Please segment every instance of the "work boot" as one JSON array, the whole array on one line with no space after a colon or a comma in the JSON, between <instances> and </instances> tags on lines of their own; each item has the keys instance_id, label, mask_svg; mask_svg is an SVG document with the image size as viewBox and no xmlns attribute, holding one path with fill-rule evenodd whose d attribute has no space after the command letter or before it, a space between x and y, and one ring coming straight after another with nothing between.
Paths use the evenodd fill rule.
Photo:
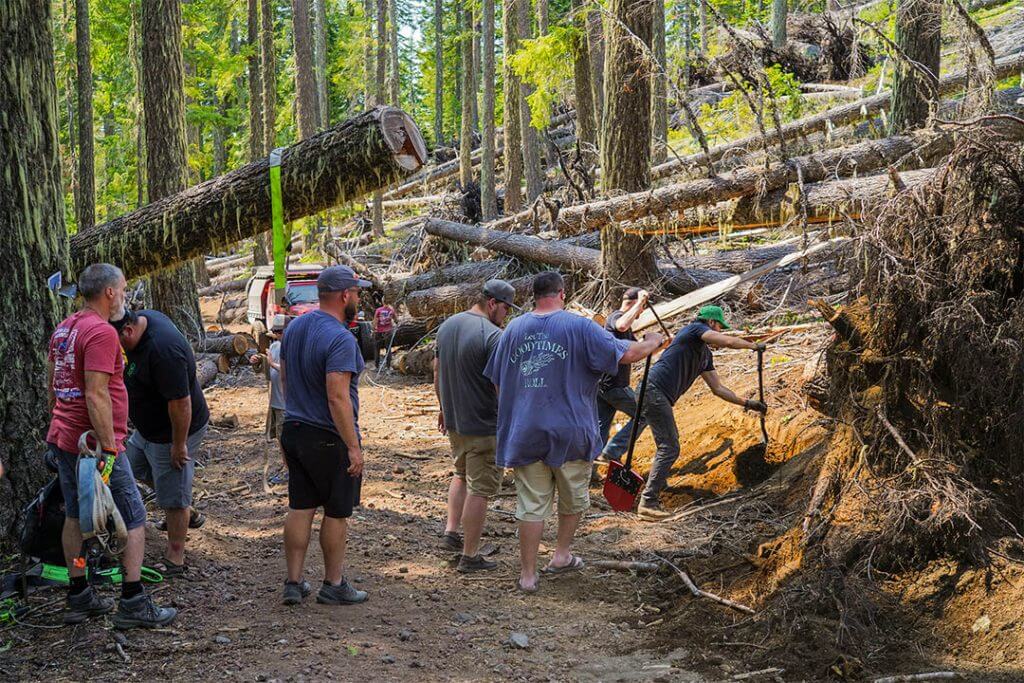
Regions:
<instances>
[{"instance_id":1,"label":"work boot","mask_svg":"<svg viewBox=\"0 0 1024 683\"><path fill-rule=\"evenodd\" d=\"M170 624L175 620L177 613L176 608L163 608L156 606L149 594L143 593L129 599L121 598L119 602L117 611L112 620L115 627L119 629L130 629L138 627L147 628L163 627Z\"/></svg>"},{"instance_id":2,"label":"work boot","mask_svg":"<svg viewBox=\"0 0 1024 683\"><path fill-rule=\"evenodd\" d=\"M494 569L497 567L497 563L486 559L480 554L473 557L462 555L455 569L461 573L469 573Z\"/></svg>"},{"instance_id":3,"label":"work boot","mask_svg":"<svg viewBox=\"0 0 1024 683\"><path fill-rule=\"evenodd\" d=\"M665 519L673 514L668 511L664 510L658 502L649 503L641 502L638 507L637 512L637 516L641 519L649 521L660 521Z\"/></svg>"},{"instance_id":4,"label":"work boot","mask_svg":"<svg viewBox=\"0 0 1024 683\"><path fill-rule=\"evenodd\" d=\"M459 552L463 549L463 536L457 532L445 532L441 537L439 542L441 549L448 550Z\"/></svg>"},{"instance_id":5,"label":"work boot","mask_svg":"<svg viewBox=\"0 0 1024 683\"><path fill-rule=\"evenodd\" d=\"M109 613L114 607L114 601L110 598L105 598L98 595L92 586L88 586L85 590L73 595L69 594L67 600L67 610L64 615L63 620L65 624L80 624L89 618Z\"/></svg>"},{"instance_id":6,"label":"work boot","mask_svg":"<svg viewBox=\"0 0 1024 683\"><path fill-rule=\"evenodd\" d=\"M282 603L286 605L293 605L300 604L304 598L311 594L312 591L310 583L304 579L298 582L285 581L283 592Z\"/></svg>"},{"instance_id":7,"label":"work boot","mask_svg":"<svg viewBox=\"0 0 1024 683\"><path fill-rule=\"evenodd\" d=\"M316 600L319 604L336 605L350 605L365 602L368 598L367 592L356 589L343 579L339 585L333 585L326 581L322 585L318 593Z\"/></svg>"}]
</instances>

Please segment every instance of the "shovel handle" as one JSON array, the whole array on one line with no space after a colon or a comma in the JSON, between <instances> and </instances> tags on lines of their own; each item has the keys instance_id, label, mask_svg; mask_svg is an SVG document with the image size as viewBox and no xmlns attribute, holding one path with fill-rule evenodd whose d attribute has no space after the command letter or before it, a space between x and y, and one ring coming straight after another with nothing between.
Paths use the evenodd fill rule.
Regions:
<instances>
[{"instance_id":1,"label":"shovel handle","mask_svg":"<svg viewBox=\"0 0 1024 683\"><path fill-rule=\"evenodd\" d=\"M763 349L757 348L757 355L758 388L759 396L759 402L764 403L763 365ZM762 434L762 440L764 444L768 444L768 436L765 421L765 414L760 412L760 426Z\"/></svg>"},{"instance_id":2,"label":"shovel handle","mask_svg":"<svg viewBox=\"0 0 1024 683\"><path fill-rule=\"evenodd\" d=\"M628 472L631 468L634 449L639 430L639 423L641 419L643 403L646 392L652 355L648 355L645 361L645 367L640 386L640 394L637 401L637 407L635 415L632 421L632 425L628 450L624 468Z\"/></svg>"}]
</instances>

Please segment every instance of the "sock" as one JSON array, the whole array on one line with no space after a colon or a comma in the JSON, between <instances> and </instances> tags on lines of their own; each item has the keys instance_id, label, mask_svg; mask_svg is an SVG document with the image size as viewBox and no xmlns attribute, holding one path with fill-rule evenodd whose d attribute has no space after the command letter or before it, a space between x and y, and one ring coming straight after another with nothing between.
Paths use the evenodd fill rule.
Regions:
<instances>
[{"instance_id":1,"label":"sock","mask_svg":"<svg viewBox=\"0 0 1024 683\"><path fill-rule=\"evenodd\" d=\"M143 593L143 589L141 580L132 582L126 581L122 582L122 599L131 599Z\"/></svg>"},{"instance_id":2,"label":"sock","mask_svg":"<svg viewBox=\"0 0 1024 683\"><path fill-rule=\"evenodd\" d=\"M74 595L79 594L88 588L87 578L83 574L83 576L70 577L69 584L69 594Z\"/></svg>"}]
</instances>

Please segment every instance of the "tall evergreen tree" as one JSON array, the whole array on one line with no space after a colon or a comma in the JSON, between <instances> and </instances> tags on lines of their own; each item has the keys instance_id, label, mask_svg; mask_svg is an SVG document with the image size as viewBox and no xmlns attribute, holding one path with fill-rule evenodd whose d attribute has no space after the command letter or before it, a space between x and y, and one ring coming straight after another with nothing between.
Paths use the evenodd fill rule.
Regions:
<instances>
[{"instance_id":1,"label":"tall evergreen tree","mask_svg":"<svg viewBox=\"0 0 1024 683\"><path fill-rule=\"evenodd\" d=\"M652 110L652 163L661 163L667 158L668 122L667 77L666 21L664 0L653 0L652 35L653 53L655 58L651 106Z\"/></svg>"},{"instance_id":2,"label":"tall evergreen tree","mask_svg":"<svg viewBox=\"0 0 1024 683\"><path fill-rule=\"evenodd\" d=\"M326 37L327 31L326 0L314 0L313 24L314 44L314 61L317 99L319 110L318 122L321 129L329 127L330 121L328 91L327 58L327 46Z\"/></svg>"},{"instance_id":3,"label":"tall evergreen tree","mask_svg":"<svg viewBox=\"0 0 1024 683\"><path fill-rule=\"evenodd\" d=\"M293 35L296 72L296 96L298 131L298 139L305 139L315 134L319 127L319 106L317 102L316 82L313 58L313 42L309 0L292 0Z\"/></svg>"},{"instance_id":4,"label":"tall evergreen tree","mask_svg":"<svg viewBox=\"0 0 1024 683\"><path fill-rule=\"evenodd\" d=\"M900 50L894 71L891 128L895 134L922 126L926 123L931 107L937 104L936 82L940 70L942 6L939 0L897 0L895 43Z\"/></svg>"},{"instance_id":5,"label":"tall evergreen tree","mask_svg":"<svg viewBox=\"0 0 1024 683\"><path fill-rule=\"evenodd\" d=\"M787 31L786 24L788 12L788 4L787 0L772 0L772 13L771 22L772 42L773 48L780 49L785 46L787 39Z\"/></svg>"},{"instance_id":6,"label":"tall evergreen tree","mask_svg":"<svg viewBox=\"0 0 1024 683\"><path fill-rule=\"evenodd\" d=\"M400 61L398 31L398 15L397 0L387 0L389 14L388 18L389 32L389 72L387 80L388 102L391 106L401 107L400 86Z\"/></svg>"},{"instance_id":7,"label":"tall evergreen tree","mask_svg":"<svg viewBox=\"0 0 1024 683\"><path fill-rule=\"evenodd\" d=\"M268 155L276 147L276 92L277 88L274 37L274 0L261 0L261 26L260 35L261 57L261 73L263 90L264 136L264 154Z\"/></svg>"},{"instance_id":8,"label":"tall evergreen tree","mask_svg":"<svg viewBox=\"0 0 1024 683\"><path fill-rule=\"evenodd\" d=\"M520 85L521 98L519 105L524 168L526 184L526 203L532 202L543 192L544 176L541 160L538 131L531 125L531 112L527 97L533 92L533 88L524 81ZM521 0L516 3L517 30L520 41L532 38L531 19L531 9L529 0Z\"/></svg>"},{"instance_id":9,"label":"tall evergreen tree","mask_svg":"<svg viewBox=\"0 0 1024 683\"><path fill-rule=\"evenodd\" d=\"M249 161L256 161L264 156L263 105L263 89L260 68L259 41L259 0L247 0L247 46L248 50L247 65L249 104ZM267 242L266 233L259 233L254 239L253 258L255 266L268 265Z\"/></svg>"},{"instance_id":10,"label":"tall evergreen tree","mask_svg":"<svg viewBox=\"0 0 1024 683\"><path fill-rule=\"evenodd\" d=\"M89 231L95 224L95 166L93 108L93 84L91 60L89 9L88 0L75 0L76 54L77 68L78 134L79 149L78 162L78 189L76 207L76 215L79 231Z\"/></svg>"},{"instance_id":11,"label":"tall evergreen tree","mask_svg":"<svg viewBox=\"0 0 1024 683\"><path fill-rule=\"evenodd\" d=\"M495 179L495 64L494 60L495 26L495 13L494 0L482 0L482 39L481 37L483 71L482 122L482 153L480 170L482 214L484 220L491 220L497 216Z\"/></svg>"},{"instance_id":12,"label":"tall evergreen tree","mask_svg":"<svg viewBox=\"0 0 1024 683\"><path fill-rule=\"evenodd\" d=\"M434 64L435 70L434 93L434 117L433 121L434 137L434 144L439 147L444 137L443 117L444 109L444 56L443 41L444 37L443 22L443 0L434 0L433 24L434 28Z\"/></svg>"},{"instance_id":13,"label":"tall evergreen tree","mask_svg":"<svg viewBox=\"0 0 1024 683\"><path fill-rule=\"evenodd\" d=\"M521 146L520 111L519 101L521 97L520 80L511 67L510 57L518 50L518 5L529 0L504 0L503 13L503 49L504 120L503 125L504 147L504 185L505 189L504 204L505 212L511 214L519 211L523 205L522 194L523 160Z\"/></svg>"},{"instance_id":14,"label":"tall evergreen tree","mask_svg":"<svg viewBox=\"0 0 1024 683\"><path fill-rule=\"evenodd\" d=\"M587 28L588 17L583 14L583 3L579 0L573 0L572 5L574 25L578 31L573 51L574 73L574 94L576 102L576 133L578 143L588 164L596 162L597 132L594 105L591 63L590 37Z\"/></svg>"},{"instance_id":15,"label":"tall evergreen tree","mask_svg":"<svg viewBox=\"0 0 1024 683\"><path fill-rule=\"evenodd\" d=\"M474 38L472 10L470 2L464 0L460 8L462 35L461 46L462 68L462 84L459 162L461 186L466 189L473 179L471 156L473 147L473 110L472 103L475 98L476 91L473 64L473 50Z\"/></svg>"}]
</instances>

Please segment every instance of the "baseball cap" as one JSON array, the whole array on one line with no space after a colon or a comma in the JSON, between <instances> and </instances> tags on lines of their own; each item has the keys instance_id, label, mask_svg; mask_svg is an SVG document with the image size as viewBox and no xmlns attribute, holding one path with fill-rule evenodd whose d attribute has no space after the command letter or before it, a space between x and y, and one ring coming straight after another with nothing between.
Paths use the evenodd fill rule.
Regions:
<instances>
[{"instance_id":1,"label":"baseball cap","mask_svg":"<svg viewBox=\"0 0 1024 683\"><path fill-rule=\"evenodd\" d=\"M324 269L317 278L317 287L319 291L330 292L343 291L353 287L370 287L373 283L358 278L352 268L344 265L335 265Z\"/></svg>"},{"instance_id":2,"label":"baseball cap","mask_svg":"<svg viewBox=\"0 0 1024 683\"><path fill-rule=\"evenodd\" d=\"M515 305L515 289L512 285L505 281L500 279L493 279L486 281L483 287L483 292L488 298L492 298L498 301L506 304L517 311L521 309Z\"/></svg>"},{"instance_id":3,"label":"baseball cap","mask_svg":"<svg viewBox=\"0 0 1024 683\"><path fill-rule=\"evenodd\" d=\"M701 308L698 313L697 318L704 320L713 320L718 322L722 325L724 329L731 329L724 319L723 309L721 307L713 305L708 305Z\"/></svg>"},{"instance_id":4,"label":"baseball cap","mask_svg":"<svg viewBox=\"0 0 1024 683\"><path fill-rule=\"evenodd\" d=\"M623 294L623 300L636 301L639 297L640 291L642 291L640 287L629 287Z\"/></svg>"}]
</instances>

